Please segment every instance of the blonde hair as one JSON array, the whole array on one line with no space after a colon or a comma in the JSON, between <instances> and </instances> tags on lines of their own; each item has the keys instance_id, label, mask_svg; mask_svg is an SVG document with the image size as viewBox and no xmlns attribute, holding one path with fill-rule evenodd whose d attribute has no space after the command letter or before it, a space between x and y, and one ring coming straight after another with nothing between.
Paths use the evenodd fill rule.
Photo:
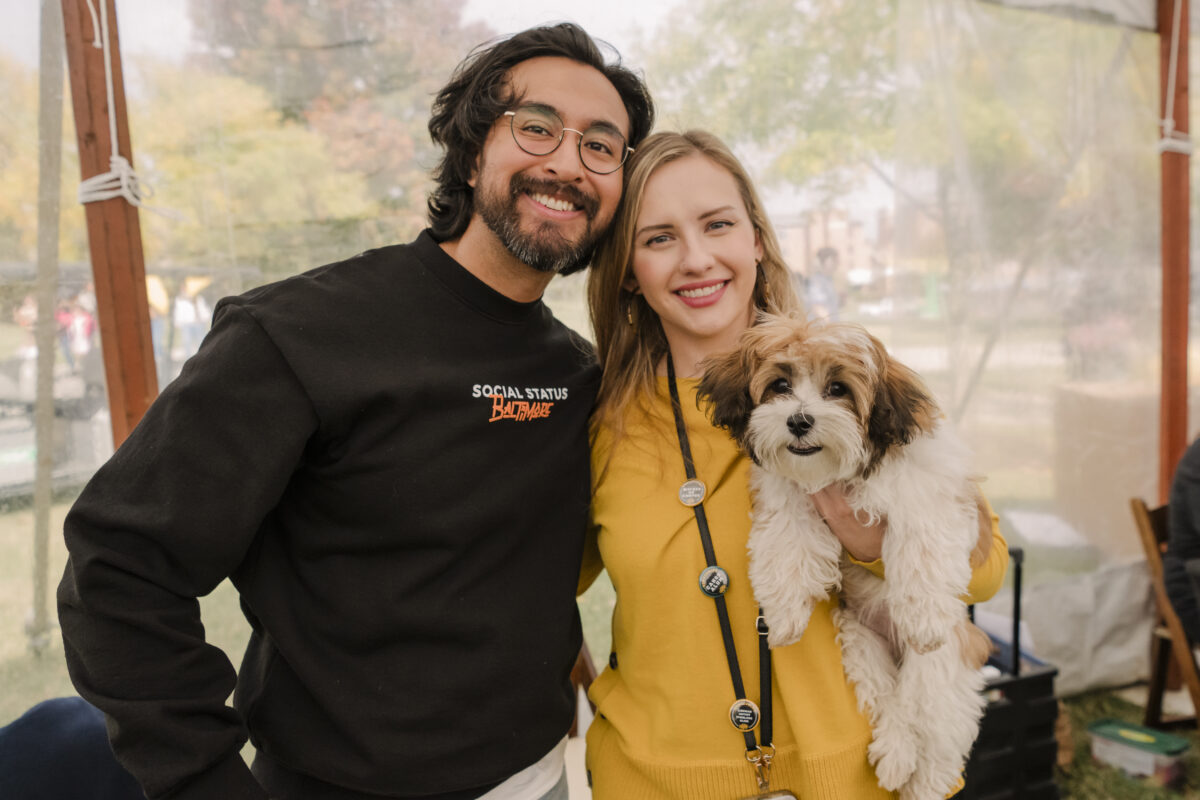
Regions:
<instances>
[{"instance_id":1,"label":"blonde hair","mask_svg":"<svg viewBox=\"0 0 1200 800\"><path fill-rule=\"evenodd\" d=\"M751 180L741 163L721 140L707 132L694 130L683 132L659 132L642 141L626 165L623 199L612 225L593 260L588 279L589 312L603 376L592 424L608 425L619 439L624 428L621 411L634 403L646 408L656 391L656 368L668 351L668 344L658 317L641 296L624 287L631 272L634 233L646 185L654 173L665 164L692 155L700 155L729 172L737 184L746 209L759 238L763 252L752 300L759 310L786 315L800 310L801 304L794 291L791 274L783 259L778 241Z\"/></svg>"}]
</instances>

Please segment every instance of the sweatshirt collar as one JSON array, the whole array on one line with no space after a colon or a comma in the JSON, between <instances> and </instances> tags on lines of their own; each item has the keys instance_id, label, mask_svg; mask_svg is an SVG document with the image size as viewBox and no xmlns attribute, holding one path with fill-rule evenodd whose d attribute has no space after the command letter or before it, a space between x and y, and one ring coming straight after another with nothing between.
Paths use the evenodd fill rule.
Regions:
<instances>
[{"instance_id":1,"label":"sweatshirt collar","mask_svg":"<svg viewBox=\"0 0 1200 800\"><path fill-rule=\"evenodd\" d=\"M520 302L507 297L488 285L466 269L442 249L430 230L426 228L413 244L418 257L430 272L445 288L464 302L484 314L501 322L518 323L528 320L544 307L541 299L530 302Z\"/></svg>"}]
</instances>

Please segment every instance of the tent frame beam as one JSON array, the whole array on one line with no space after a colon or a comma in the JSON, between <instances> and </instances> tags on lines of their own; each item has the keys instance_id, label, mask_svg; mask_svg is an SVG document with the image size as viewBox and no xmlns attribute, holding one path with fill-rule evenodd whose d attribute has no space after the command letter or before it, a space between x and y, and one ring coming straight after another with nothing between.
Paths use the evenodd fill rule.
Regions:
<instances>
[{"instance_id":1,"label":"tent frame beam","mask_svg":"<svg viewBox=\"0 0 1200 800\"><path fill-rule=\"evenodd\" d=\"M114 444L120 446L158 394L138 208L121 196L85 204L88 235ZM109 114L115 117L119 153L133 164L114 0L97 0L107 6L108 46L113 82L113 108L108 108L104 49L92 44L99 38L87 0L62 0L65 41L82 180L107 172L112 149Z\"/></svg>"},{"instance_id":2,"label":"tent frame beam","mask_svg":"<svg viewBox=\"0 0 1200 800\"><path fill-rule=\"evenodd\" d=\"M1161 155L1161 253L1162 265L1161 342L1162 364L1159 429L1159 503L1166 504L1175 469L1188 444L1188 320L1190 291L1189 258L1190 236L1190 155L1163 148ZM1158 27L1160 38L1161 119L1166 117L1171 81L1171 54L1177 4L1181 5L1179 17L1180 32L1173 88L1173 111L1174 131L1186 136L1188 132L1188 100L1189 0L1157 0Z\"/></svg>"}]
</instances>

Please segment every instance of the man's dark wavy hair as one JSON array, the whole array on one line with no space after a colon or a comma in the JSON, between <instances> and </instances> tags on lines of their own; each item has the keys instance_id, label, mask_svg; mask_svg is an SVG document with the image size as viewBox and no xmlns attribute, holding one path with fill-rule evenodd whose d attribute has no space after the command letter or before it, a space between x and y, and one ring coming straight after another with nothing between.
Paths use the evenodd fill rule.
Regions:
<instances>
[{"instance_id":1,"label":"man's dark wavy hair","mask_svg":"<svg viewBox=\"0 0 1200 800\"><path fill-rule=\"evenodd\" d=\"M506 79L511 68L529 59L548 56L564 57L595 68L607 78L620 95L630 120L629 146L634 147L651 131L654 118L653 102L646 86L636 74L621 65L619 58L612 64L607 63L595 41L580 27L570 22L552 26L536 27L475 50L457 67L449 82L438 94L433 104L429 130L433 141L444 148L445 154L433 173L436 185L427 202L432 233L440 241L457 238L465 231L473 212L473 189L468 183L487 135L497 119L510 108L514 98Z\"/></svg>"}]
</instances>

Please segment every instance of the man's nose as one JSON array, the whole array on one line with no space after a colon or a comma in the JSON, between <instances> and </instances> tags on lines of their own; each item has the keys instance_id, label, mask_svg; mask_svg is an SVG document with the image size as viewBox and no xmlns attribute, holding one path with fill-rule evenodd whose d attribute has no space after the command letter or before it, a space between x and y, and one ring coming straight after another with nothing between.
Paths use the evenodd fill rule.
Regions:
<instances>
[{"instance_id":1,"label":"man's nose","mask_svg":"<svg viewBox=\"0 0 1200 800\"><path fill-rule=\"evenodd\" d=\"M579 134L571 129L565 129L563 139L554 151L543 157L545 169L561 181L577 181L582 179L585 168L582 163L579 151Z\"/></svg>"}]
</instances>

